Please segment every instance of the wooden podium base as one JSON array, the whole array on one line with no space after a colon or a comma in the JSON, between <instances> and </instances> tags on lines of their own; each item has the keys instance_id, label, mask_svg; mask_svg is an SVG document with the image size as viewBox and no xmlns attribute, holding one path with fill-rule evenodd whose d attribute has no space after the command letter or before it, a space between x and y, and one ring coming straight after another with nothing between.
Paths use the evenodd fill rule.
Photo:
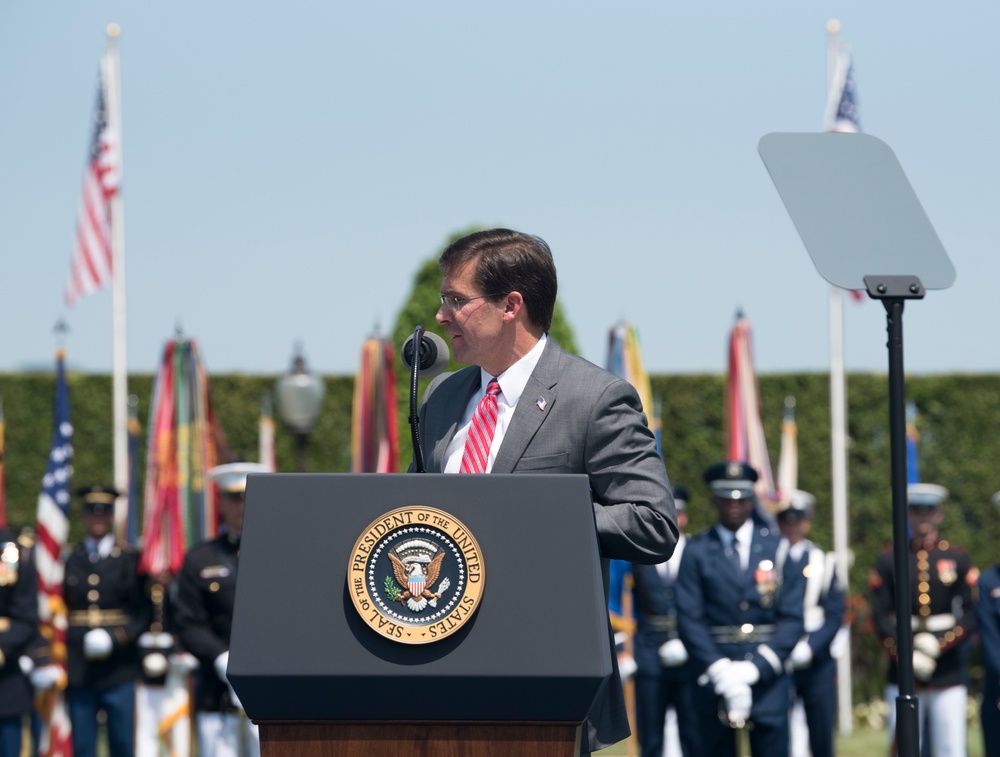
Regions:
<instances>
[{"instance_id":1,"label":"wooden podium base","mask_svg":"<svg viewBox=\"0 0 1000 757\"><path fill-rule=\"evenodd\" d=\"M262 757L578 757L582 728L580 724L568 723L426 722L394 721L370 722L307 721L265 721L259 723Z\"/></svg>"}]
</instances>

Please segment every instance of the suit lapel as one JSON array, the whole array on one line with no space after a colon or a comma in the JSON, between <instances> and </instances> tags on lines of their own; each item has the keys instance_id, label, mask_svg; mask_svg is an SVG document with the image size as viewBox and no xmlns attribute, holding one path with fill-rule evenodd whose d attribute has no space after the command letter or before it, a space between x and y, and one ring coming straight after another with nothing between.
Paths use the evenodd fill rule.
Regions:
<instances>
[{"instance_id":1,"label":"suit lapel","mask_svg":"<svg viewBox=\"0 0 1000 757\"><path fill-rule=\"evenodd\" d=\"M443 433L436 435L437 440L431 453L430 460L425 462L429 472L444 472L445 454L448 446L455 435L469 402L474 394L479 390L481 382L481 374L479 368L474 366L465 369L454 375L453 379L456 383L455 390L446 393L447 398L439 417L451 419L450 425Z\"/></svg>"},{"instance_id":2,"label":"suit lapel","mask_svg":"<svg viewBox=\"0 0 1000 757\"><path fill-rule=\"evenodd\" d=\"M492 468L492 473L512 473L534 435L551 412L557 397L555 389L558 379L562 350L550 336L539 360L527 382L516 407L510 423L505 431L501 445Z\"/></svg>"}]
</instances>

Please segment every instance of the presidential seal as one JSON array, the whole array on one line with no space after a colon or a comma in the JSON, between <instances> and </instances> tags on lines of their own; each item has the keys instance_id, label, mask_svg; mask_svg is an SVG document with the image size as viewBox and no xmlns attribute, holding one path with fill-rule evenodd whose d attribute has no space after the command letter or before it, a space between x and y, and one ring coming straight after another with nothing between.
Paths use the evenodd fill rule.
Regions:
<instances>
[{"instance_id":1,"label":"presidential seal","mask_svg":"<svg viewBox=\"0 0 1000 757\"><path fill-rule=\"evenodd\" d=\"M373 630L394 641L410 644L430 643L447 637L463 626L474 613L482 596L484 578L483 559L478 543L465 526L451 515L439 509L421 506L399 508L385 514L370 525L356 542L348 568L348 588L355 607L362 618Z\"/></svg>"}]
</instances>

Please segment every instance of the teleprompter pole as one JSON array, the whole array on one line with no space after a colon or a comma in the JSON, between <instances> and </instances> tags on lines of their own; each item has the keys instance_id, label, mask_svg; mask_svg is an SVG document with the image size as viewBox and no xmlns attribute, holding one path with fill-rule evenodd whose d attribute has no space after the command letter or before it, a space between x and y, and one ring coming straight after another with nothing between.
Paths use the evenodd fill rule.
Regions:
<instances>
[{"instance_id":1,"label":"teleprompter pole","mask_svg":"<svg viewBox=\"0 0 1000 757\"><path fill-rule=\"evenodd\" d=\"M895 582L896 647L899 693L896 700L896 746L899 757L919 757L919 742L918 699L915 694L913 659L912 605L910 552L907 511L907 465L905 423L905 395L902 318L905 299L922 299L925 292L918 278L913 276L866 276L864 280L870 297L881 300L887 313L889 380L889 412L894 572Z\"/></svg>"}]
</instances>

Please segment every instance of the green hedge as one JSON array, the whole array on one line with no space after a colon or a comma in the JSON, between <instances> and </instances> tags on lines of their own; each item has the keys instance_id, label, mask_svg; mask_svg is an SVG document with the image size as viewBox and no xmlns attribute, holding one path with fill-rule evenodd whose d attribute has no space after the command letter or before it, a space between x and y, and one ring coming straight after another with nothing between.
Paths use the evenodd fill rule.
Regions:
<instances>
[{"instance_id":1,"label":"green hedge","mask_svg":"<svg viewBox=\"0 0 1000 757\"><path fill-rule=\"evenodd\" d=\"M995 546L1000 538L1000 524L990 496L1000 488L1000 375L946 375L909 377L906 397L917 405L922 480L946 485L951 491L941 532L985 568L1000 560ZM850 584L856 599L856 653L861 671L858 696L878 695L882 680L864 671L880 670L885 661L866 637L866 576L877 554L892 542L888 417L888 382L884 375L849 375L848 402L850 540L855 558ZM686 484L691 491L690 532L707 526L715 519L700 471L724 456L724 377L720 375L653 376L653 393L662 400L663 448L670 479ZM759 384L772 465L777 466L784 401L789 394L796 398L800 488L813 492L818 500L812 535L818 543L832 549L829 402L829 377L825 374L761 375ZM9 521L16 526L34 523L38 492L51 438L54 380L51 374L0 374L0 394L6 419L6 467ZM112 476L111 383L109 376L73 374L69 376L75 449L73 486L110 480ZM260 398L272 392L278 376L217 375L210 378L212 401L232 451L241 459L256 459ZM346 472L351 468L350 434L353 376L325 377L327 391L324 406L310 440L307 456L308 471ZM295 469L294 436L277 424L277 455L279 470ZM139 397L139 420L147 426L152 376L130 376L129 391ZM407 385L400 381L400 428L403 471L409 463L409 428L405 412ZM79 539L81 527L74 517L70 539ZM145 460L145 436L139 458Z\"/></svg>"}]
</instances>

